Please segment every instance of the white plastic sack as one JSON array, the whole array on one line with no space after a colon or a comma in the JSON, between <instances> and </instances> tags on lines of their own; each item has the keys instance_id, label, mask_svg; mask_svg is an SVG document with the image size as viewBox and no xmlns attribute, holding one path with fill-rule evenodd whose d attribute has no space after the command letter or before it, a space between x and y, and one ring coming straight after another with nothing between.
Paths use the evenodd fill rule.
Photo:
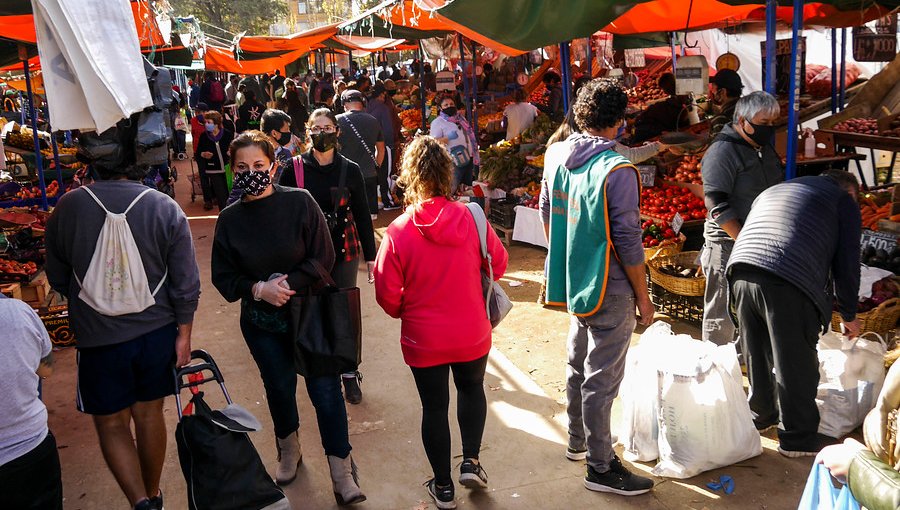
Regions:
<instances>
[{"instance_id":1,"label":"white plastic sack","mask_svg":"<svg viewBox=\"0 0 900 510\"><path fill-rule=\"evenodd\" d=\"M681 347L669 360L666 369L658 371L659 397L658 410L659 432L659 462L652 471L654 475L681 479L691 477L705 471L730 465L761 454L762 450L760 437L754 426L744 390L734 345L716 346L709 342L694 341Z\"/></svg>"},{"instance_id":2,"label":"white plastic sack","mask_svg":"<svg viewBox=\"0 0 900 510\"><path fill-rule=\"evenodd\" d=\"M832 437L839 438L845 436L862 424L867 414L875 405L885 379L884 356L886 349L880 337L874 333L868 333L853 340L832 331L822 336L817 345L820 375L816 398L816 402L820 414L819 433Z\"/></svg>"},{"instance_id":3,"label":"white plastic sack","mask_svg":"<svg viewBox=\"0 0 900 510\"><path fill-rule=\"evenodd\" d=\"M37 40L44 76L44 84L50 105L51 125L57 130L75 129L104 131L120 120L153 104L143 70L143 63L132 11L128 0L32 0Z\"/></svg>"},{"instance_id":4,"label":"white plastic sack","mask_svg":"<svg viewBox=\"0 0 900 510\"><path fill-rule=\"evenodd\" d=\"M657 412L659 390L657 372L666 368L667 364L676 351L686 345L689 346L697 342L688 335L675 335L668 323L657 321L647 328L641 336L638 344L630 348L627 354L624 378L619 391L619 396L622 407L622 420L618 431L619 441L624 447L623 457L629 461L651 461L659 458L658 441L659 434Z\"/></svg>"}]
</instances>

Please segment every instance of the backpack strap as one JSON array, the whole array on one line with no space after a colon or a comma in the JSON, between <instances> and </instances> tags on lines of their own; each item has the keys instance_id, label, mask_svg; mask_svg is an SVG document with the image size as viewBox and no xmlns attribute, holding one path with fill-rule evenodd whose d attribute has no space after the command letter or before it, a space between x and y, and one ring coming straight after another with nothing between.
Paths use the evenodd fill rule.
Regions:
<instances>
[{"instance_id":1,"label":"backpack strap","mask_svg":"<svg viewBox=\"0 0 900 510\"><path fill-rule=\"evenodd\" d=\"M297 188L303 188L305 183L304 174L304 169L302 159L302 155L297 155L299 156L292 157L292 162L294 171L295 179L296 184Z\"/></svg>"},{"instance_id":2,"label":"backpack strap","mask_svg":"<svg viewBox=\"0 0 900 510\"><path fill-rule=\"evenodd\" d=\"M90 189L88 186L82 186L81 190L82 189L84 189L95 202L103 209L105 213L110 214L110 212L99 199Z\"/></svg>"},{"instance_id":3,"label":"backpack strap","mask_svg":"<svg viewBox=\"0 0 900 510\"><path fill-rule=\"evenodd\" d=\"M346 181L348 164L348 160L344 157L336 153L335 157L340 159L340 168L339 181L337 189L337 199L334 201L333 214L336 219L340 204L343 198L344 189L346 188Z\"/></svg>"},{"instance_id":4,"label":"backpack strap","mask_svg":"<svg viewBox=\"0 0 900 510\"><path fill-rule=\"evenodd\" d=\"M148 193L153 190L151 188L147 188L147 189L138 194L122 214L128 215L127 214L137 203L142 198Z\"/></svg>"},{"instance_id":5,"label":"backpack strap","mask_svg":"<svg viewBox=\"0 0 900 510\"><path fill-rule=\"evenodd\" d=\"M468 203L467 207L474 220L478 234L482 259L487 261L488 273L490 280L486 290L485 298L486 314L490 320L490 301L493 290L492 286L494 281L492 263L492 257L487 249L487 220L483 210L477 203Z\"/></svg>"}]
</instances>

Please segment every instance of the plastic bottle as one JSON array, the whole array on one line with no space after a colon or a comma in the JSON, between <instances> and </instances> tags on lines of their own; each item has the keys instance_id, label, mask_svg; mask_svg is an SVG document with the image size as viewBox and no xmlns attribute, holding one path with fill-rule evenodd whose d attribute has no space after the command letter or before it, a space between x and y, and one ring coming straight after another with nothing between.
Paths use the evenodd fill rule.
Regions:
<instances>
[{"instance_id":1,"label":"plastic bottle","mask_svg":"<svg viewBox=\"0 0 900 510\"><path fill-rule=\"evenodd\" d=\"M804 130L805 141L804 142L804 158L811 159L815 157L816 149L816 141L815 136L813 132L809 127Z\"/></svg>"}]
</instances>

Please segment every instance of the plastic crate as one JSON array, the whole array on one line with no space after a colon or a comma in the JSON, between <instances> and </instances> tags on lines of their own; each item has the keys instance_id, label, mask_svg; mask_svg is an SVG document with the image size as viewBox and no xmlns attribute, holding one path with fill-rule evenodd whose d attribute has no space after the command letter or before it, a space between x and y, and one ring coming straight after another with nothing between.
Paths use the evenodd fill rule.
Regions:
<instances>
[{"instance_id":1,"label":"plastic crate","mask_svg":"<svg viewBox=\"0 0 900 510\"><path fill-rule=\"evenodd\" d=\"M657 311L675 319L698 326L702 324L704 304L704 296L683 296L672 293L650 281L649 286L651 300L657 308Z\"/></svg>"},{"instance_id":2,"label":"plastic crate","mask_svg":"<svg viewBox=\"0 0 900 510\"><path fill-rule=\"evenodd\" d=\"M491 200L490 207L489 219L492 224L505 228L513 228L515 220L515 207L519 204L514 199L496 199L498 200Z\"/></svg>"}]
</instances>

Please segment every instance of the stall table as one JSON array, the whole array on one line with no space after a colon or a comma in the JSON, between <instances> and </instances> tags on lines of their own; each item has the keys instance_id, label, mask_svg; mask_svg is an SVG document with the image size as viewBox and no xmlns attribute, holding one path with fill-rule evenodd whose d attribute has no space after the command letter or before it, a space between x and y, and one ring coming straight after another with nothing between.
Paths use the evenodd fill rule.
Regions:
<instances>
[{"instance_id":1,"label":"stall table","mask_svg":"<svg viewBox=\"0 0 900 510\"><path fill-rule=\"evenodd\" d=\"M858 147L870 149L873 165L875 160L874 150L881 150L890 152L893 154L887 180L888 184L893 178L893 165L895 162L897 152L900 152L900 138L896 137L890 137L838 131L829 129L819 129L818 131L827 135L833 139L835 145L841 148L843 153L850 152L851 156L855 151L849 151L849 147ZM853 158L857 163L857 169L862 183L865 188L869 188L863 177L859 159ZM878 186L877 175L876 176L874 185Z\"/></svg>"},{"instance_id":2,"label":"stall table","mask_svg":"<svg viewBox=\"0 0 900 510\"><path fill-rule=\"evenodd\" d=\"M512 240L526 243L548 249L548 244L544 232L543 226L540 215L540 210L518 205L515 209L516 214L514 226L512 234Z\"/></svg>"}]
</instances>

